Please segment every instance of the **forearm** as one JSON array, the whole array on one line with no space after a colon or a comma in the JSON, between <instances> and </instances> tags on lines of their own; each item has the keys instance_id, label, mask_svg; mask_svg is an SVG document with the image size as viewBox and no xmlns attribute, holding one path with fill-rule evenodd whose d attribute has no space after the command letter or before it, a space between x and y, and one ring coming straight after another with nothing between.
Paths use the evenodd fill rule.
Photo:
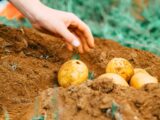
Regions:
<instances>
[{"instance_id":1,"label":"forearm","mask_svg":"<svg viewBox=\"0 0 160 120\"><path fill-rule=\"evenodd\" d=\"M39 17L37 13L39 13L39 10L40 12L42 5L44 8L44 5L39 1L41 0L9 0L9 2L10 2L18 9L28 18L32 21L34 21L38 18L36 17Z\"/></svg>"}]
</instances>

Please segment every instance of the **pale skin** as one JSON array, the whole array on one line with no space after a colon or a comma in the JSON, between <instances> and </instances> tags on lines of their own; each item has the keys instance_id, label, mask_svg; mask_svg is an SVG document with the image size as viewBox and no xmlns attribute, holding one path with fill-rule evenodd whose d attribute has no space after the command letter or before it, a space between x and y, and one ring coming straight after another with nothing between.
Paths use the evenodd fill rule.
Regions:
<instances>
[{"instance_id":1,"label":"pale skin","mask_svg":"<svg viewBox=\"0 0 160 120\"><path fill-rule=\"evenodd\" d=\"M46 30L55 35L56 35L60 36L65 43L66 43L67 47L70 51L73 51L74 48L78 48L78 50L80 53L89 52L94 46L94 40L91 32L88 26L75 15L72 13L56 10L48 7L43 4L38 0L9 0L12 4L22 12L31 22L34 27L41 30Z\"/></svg>"}]
</instances>

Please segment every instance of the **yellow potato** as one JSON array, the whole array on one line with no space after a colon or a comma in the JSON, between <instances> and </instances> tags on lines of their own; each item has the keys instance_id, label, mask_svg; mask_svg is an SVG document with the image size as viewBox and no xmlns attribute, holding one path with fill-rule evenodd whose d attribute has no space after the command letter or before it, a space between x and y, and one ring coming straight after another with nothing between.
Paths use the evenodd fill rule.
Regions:
<instances>
[{"instance_id":1,"label":"yellow potato","mask_svg":"<svg viewBox=\"0 0 160 120\"><path fill-rule=\"evenodd\" d=\"M113 83L123 86L129 86L125 79L119 75L114 73L104 73L106 74L102 74L102 75L98 77L98 79L102 79L106 78L111 79Z\"/></svg>"},{"instance_id":2,"label":"yellow potato","mask_svg":"<svg viewBox=\"0 0 160 120\"><path fill-rule=\"evenodd\" d=\"M126 81L129 81L132 76L133 76L134 72L133 66L131 65L129 61L123 58L113 58L107 65L106 69L106 73L114 73L118 74L123 77Z\"/></svg>"},{"instance_id":3,"label":"yellow potato","mask_svg":"<svg viewBox=\"0 0 160 120\"><path fill-rule=\"evenodd\" d=\"M138 89L142 87L146 84L151 83L158 83L158 80L154 77L151 76L151 75L144 73L140 72L138 73L137 73L131 78L130 83L131 86Z\"/></svg>"},{"instance_id":4,"label":"yellow potato","mask_svg":"<svg viewBox=\"0 0 160 120\"><path fill-rule=\"evenodd\" d=\"M71 85L75 85L80 84L85 81L87 80L88 76L88 69L87 67L82 61L78 60L70 60L68 61L62 65L58 73L58 81L60 85L60 86L65 87L67 87Z\"/></svg>"},{"instance_id":5,"label":"yellow potato","mask_svg":"<svg viewBox=\"0 0 160 120\"><path fill-rule=\"evenodd\" d=\"M145 69L139 68L135 68L134 70L134 74L139 73L144 73L149 74Z\"/></svg>"}]
</instances>

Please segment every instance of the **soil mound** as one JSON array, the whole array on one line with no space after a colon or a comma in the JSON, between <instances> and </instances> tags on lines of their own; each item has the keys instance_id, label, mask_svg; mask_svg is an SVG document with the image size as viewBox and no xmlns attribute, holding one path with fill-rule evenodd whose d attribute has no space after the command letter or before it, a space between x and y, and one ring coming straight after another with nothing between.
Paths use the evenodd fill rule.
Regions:
<instances>
[{"instance_id":1,"label":"soil mound","mask_svg":"<svg viewBox=\"0 0 160 120\"><path fill-rule=\"evenodd\" d=\"M130 87L123 87L115 85L111 82L107 82L103 79L96 79L92 81L88 81L85 83L78 86L72 86L68 88L55 87L57 84L57 73L61 65L72 57L73 53L67 51L64 43L59 39L46 34L41 33L33 29L29 29L23 28L19 29L15 29L0 25L0 116L3 120L5 110L7 110L11 119L14 120L27 120L32 118L35 113L34 111L35 107L35 98L37 97L39 105L38 109L40 114L47 115L47 120L54 119L52 118L63 120L109 120L113 119L120 120L121 118L124 120L160 120L160 89L159 85L151 84L145 86L140 91ZM94 72L95 78L105 72L105 67L108 61L115 57L122 57L127 59L132 63L134 67L140 67L145 69L152 75L156 77L160 80L160 58L148 52L124 47L114 41L95 38L96 47L89 53L80 55L82 61L87 64L90 71Z\"/></svg>"}]
</instances>

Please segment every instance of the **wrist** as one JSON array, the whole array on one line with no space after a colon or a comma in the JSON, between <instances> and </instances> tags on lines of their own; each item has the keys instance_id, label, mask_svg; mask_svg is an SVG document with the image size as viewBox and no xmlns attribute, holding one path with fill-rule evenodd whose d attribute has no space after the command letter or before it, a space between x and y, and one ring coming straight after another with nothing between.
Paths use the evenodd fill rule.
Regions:
<instances>
[{"instance_id":1,"label":"wrist","mask_svg":"<svg viewBox=\"0 0 160 120\"><path fill-rule=\"evenodd\" d=\"M21 13L23 13L31 22L35 22L39 17L41 11L39 10L43 10L44 6L45 7L40 1L41 0L9 0L17 9L21 11Z\"/></svg>"}]
</instances>

